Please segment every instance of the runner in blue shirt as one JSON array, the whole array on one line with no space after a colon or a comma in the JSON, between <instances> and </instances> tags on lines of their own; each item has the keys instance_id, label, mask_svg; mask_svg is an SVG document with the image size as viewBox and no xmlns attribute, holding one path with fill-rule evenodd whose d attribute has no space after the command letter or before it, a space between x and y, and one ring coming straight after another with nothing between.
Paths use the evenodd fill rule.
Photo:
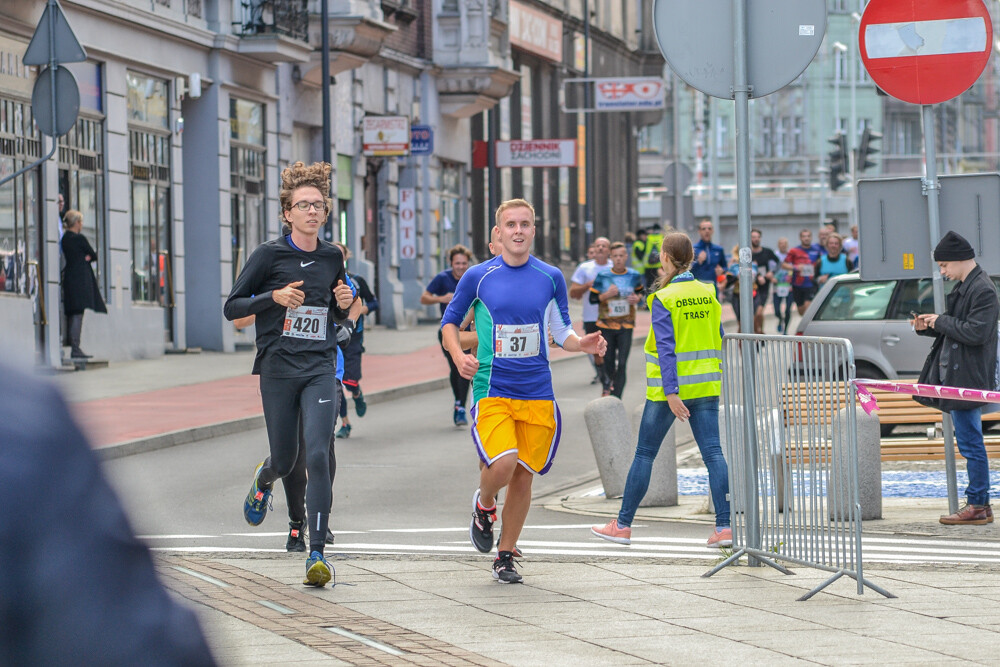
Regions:
<instances>
[{"instance_id":1,"label":"runner in blue shirt","mask_svg":"<svg viewBox=\"0 0 1000 667\"><path fill-rule=\"evenodd\" d=\"M549 470L559 442L560 416L554 399L548 355L548 337L568 351L603 355L607 344L598 331L580 338L573 332L568 312L566 283L561 271L529 255L535 232L533 207L522 198L503 202L495 212L501 255L469 269L462 278L442 318L443 343L464 378L473 380L472 436L483 463L479 488L474 495L470 538L479 552L488 553L493 549L493 525L496 519L496 494L507 485L502 533L493 567L494 578L503 583L518 583L522 579L515 569L512 554L530 508L533 473L543 474ZM478 344L474 354L463 352L458 329L470 307L474 309Z\"/></svg>"},{"instance_id":2,"label":"runner in blue shirt","mask_svg":"<svg viewBox=\"0 0 1000 667\"><path fill-rule=\"evenodd\" d=\"M441 272L433 278L421 296L420 302L424 305L438 304L442 316L454 294L459 281L469 267L473 256L471 250L461 245L456 245L447 251L450 269ZM469 386L469 381L461 376L451 357L444 348L440 329L438 333L439 342L450 369L449 377L454 399L453 420L455 426L467 425L465 406L467 401Z\"/></svg>"}]
</instances>

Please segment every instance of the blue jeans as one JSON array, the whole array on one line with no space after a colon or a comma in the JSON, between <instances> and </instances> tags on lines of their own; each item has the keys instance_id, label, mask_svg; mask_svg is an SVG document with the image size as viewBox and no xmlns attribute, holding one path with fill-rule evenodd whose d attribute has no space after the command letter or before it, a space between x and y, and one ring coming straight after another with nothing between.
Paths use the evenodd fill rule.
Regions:
<instances>
[{"instance_id":1,"label":"blue jeans","mask_svg":"<svg viewBox=\"0 0 1000 667\"><path fill-rule=\"evenodd\" d=\"M960 454L966 459L969 483L966 489L968 504L979 505L989 504L989 465L982 432L981 413L981 408L967 410L954 410L950 413L953 421L955 436Z\"/></svg>"},{"instance_id":2,"label":"blue jeans","mask_svg":"<svg viewBox=\"0 0 1000 667\"><path fill-rule=\"evenodd\" d=\"M646 400L638 436L637 450L628 475L617 525L624 527L631 526L635 513L648 488L654 460L663 440L675 419L667 401L656 401ZM712 497L716 513L716 527L729 527L730 516L728 468L721 449L718 415L718 396L685 400L684 404L690 412L690 425L708 472Z\"/></svg>"}]
</instances>

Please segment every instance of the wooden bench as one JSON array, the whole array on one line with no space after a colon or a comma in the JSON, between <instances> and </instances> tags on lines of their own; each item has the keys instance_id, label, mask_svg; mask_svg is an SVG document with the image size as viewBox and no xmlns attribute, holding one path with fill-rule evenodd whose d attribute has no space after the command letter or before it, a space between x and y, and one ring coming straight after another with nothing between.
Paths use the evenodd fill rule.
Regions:
<instances>
[{"instance_id":1,"label":"wooden bench","mask_svg":"<svg viewBox=\"0 0 1000 667\"><path fill-rule=\"evenodd\" d=\"M944 460L944 438L930 438L915 436L892 438L886 437L895 425L936 424L941 422L941 412L918 403L909 395L874 389L869 389L880 405L877 414L882 429L881 456L882 461L933 460ZM780 401L785 427L794 426L801 421L819 421L824 424L829 424L832 418L846 403L848 393L843 383L790 383L783 386ZM986 436L986 450L989 458L1000 458L1000 436ZM1000 421L1000 411L983 414L983 424ZM808 454L799 453L785 453L797 461L808 462ZM956 445L956 457L960 457Z\"/></svg>"}]
</instances>

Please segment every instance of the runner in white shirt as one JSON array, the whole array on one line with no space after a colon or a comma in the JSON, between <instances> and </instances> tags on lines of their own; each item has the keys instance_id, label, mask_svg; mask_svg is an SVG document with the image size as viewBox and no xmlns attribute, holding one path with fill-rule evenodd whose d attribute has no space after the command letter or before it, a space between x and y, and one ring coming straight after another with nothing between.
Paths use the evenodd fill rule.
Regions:
<instances>
[{"instance_id":1,"label":"runner in white shirt","mask_svg":"<svg viewBox=\"0 0 1000 667\"><path fill-rule=\"evenodd\" d=\"M610 270L613 265L609 258L611 241L604 237L598 237L593 243L594 259L586 261L580 264L572 275L568 293L570 298L578 300L583 299L583 326L585 334L597 332L598 304L590 303L589 298L584 298L589 292L597 275L605 270ZM591 360L597 374L596 382L600 382L606 386L609 382L605 375L602 357L592 355Z\"/></svg>"}]
</instances>

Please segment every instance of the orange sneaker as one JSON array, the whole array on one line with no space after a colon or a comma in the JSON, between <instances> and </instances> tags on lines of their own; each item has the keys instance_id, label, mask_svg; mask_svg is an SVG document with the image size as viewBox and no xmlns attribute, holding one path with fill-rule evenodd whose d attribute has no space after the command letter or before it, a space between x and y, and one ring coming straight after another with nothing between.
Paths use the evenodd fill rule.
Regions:
<instances>
[{"instance_id":1,"label":"orange sneaker","mask_svg":"<svg viewBox=\"0 0 1000 667\"><path fill-rule=\"evenodd\" d=\"M593 526L591 529L592 534L603 539L620 544L630 545L631 531L631 527L620 527L617 522L616 518L603 526Z\"/></svg>"},{"instance_id":2,"label":"orange sneaker","mask_svg":"<svg viewBox=\"0 0 1000 667\"><path fill-rule=\"evenodd\" d=\"M731 528L727 527L720 530L716 529L707 541L707 546L711 548L732 547L732 533Z\"/></svg>"}]
</instances>

